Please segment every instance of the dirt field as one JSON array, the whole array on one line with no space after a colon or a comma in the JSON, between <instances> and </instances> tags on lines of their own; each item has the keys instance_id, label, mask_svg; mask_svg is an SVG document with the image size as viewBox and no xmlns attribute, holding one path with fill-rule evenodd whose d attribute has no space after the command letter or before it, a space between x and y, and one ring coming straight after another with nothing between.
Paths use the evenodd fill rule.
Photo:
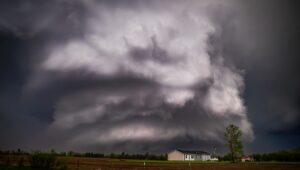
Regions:
<instances>
[{"instance_id":1,"label":"dirt field","mask_svg":"<svg viewBox=\"0 0 300 170\"><path fill-rule=\"evenodd\" d=\"M146 161L144 166L144 161L122 160L118 159L100 158L94 158L72 157L58 157L58 161L65 162L71 169L88 170L153 170L151 169L160 170L300 170L300 163L238 163L234 164L230 163L222 163L218 162L214 163L190 162L181 162L159 161ZM10 162L16 162L20 157L10 157ZM0 157L1 162L5 164L6 157Z\"/></svg>"},{"instance_id":2,"label":"dirt field","mask_svg":"<svg viewBox=\"0 0 300 170\"><path fill-rule=\"evenodd\" d=\"M136 161L126 160L110 159L88 158L60 158L67 162L71 167L75 168L80 167L78 168L91 169L112 170L145 170L145 169L149 170L153 169L160 170L296 170L300 169L300 164L296 164L266 163L241 163L237 164L225 163L206 163L180 162L158 161L146 161L144 167L144 161Z\"/></svg>"}]
</instances>

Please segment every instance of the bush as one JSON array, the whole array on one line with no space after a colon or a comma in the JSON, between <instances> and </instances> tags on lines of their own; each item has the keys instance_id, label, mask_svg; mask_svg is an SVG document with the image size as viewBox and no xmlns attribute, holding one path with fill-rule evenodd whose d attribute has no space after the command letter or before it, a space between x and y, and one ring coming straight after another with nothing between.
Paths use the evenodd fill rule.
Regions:
<instances>
[{"instance_id":1,"label":"bush","mask_svg":"<svg viewBox=\"0 0 300 170\"><path fill-rule=\"evenodd\" d=\"M19 169L20 168L24 167L24 158L23 157L19 159L18 164Z\"/></svg>"},{"instance_id":2,"label":"bush","mask_svg":"<svg viewBox=\"0 0 300 170\"><path fill-rule=\"evenodd\" d=\"M67 166L66 162L57 162L56 165L56 169L59 170L68 170L68 166Z\"/></svg>"},{"instance_id":3,"label":"bush","mask_svg":"<svg viewBox=\"0 0 300 170\"><path fill-rule=\"evenodd\" d=\"M9 155L6 160L6 161L5 165L8 166L12 165L11 164L11 161Z\"/></svg>"},{"instance_id":4,"label":"bush","mask_svg":"<svg viewBox=\"0 0 300 170\"><path fill-rule=\"evenodd\" d=\"M34 168L41 169L50 170L54 169L55 165L55 156L53 154L38 152L34 152L31 157L31 167Z\"/></svg>"}]
</instances>

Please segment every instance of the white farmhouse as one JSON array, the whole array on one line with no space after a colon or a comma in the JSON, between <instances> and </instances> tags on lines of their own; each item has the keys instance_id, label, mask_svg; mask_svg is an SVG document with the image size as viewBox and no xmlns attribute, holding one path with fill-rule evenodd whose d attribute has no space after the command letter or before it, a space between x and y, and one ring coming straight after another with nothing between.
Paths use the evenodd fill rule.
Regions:
<instances>
[{"instance_id":1,"label":"white farmhouse","mask_svg":"<svg viewBox=\"0 0 300 170\"><path fill-rule=\"evenodd\" d=\"M177 149L168 153L168 160L177 160L190 161L199 160L206 161L211 159L211 155L208 153L203 151L187 150Z\"/></svg>"}]
</instances>

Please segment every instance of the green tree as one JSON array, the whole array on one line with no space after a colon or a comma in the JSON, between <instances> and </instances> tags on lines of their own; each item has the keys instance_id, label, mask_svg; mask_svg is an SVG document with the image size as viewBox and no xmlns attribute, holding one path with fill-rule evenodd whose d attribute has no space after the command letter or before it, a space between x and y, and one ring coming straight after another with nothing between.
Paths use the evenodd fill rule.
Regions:
<instances>
[{"instance_id":1,"label":"green tree","mask_svg":"<svg viewBox=\"0 0 300 170\"><path fill-rule=\"evenodd\" d=\"M229 154L232 162L236 162L240 156L241 157L243 154L243 147L241 139L242 133L240 129L236 126L232 124L230 124L230 125L226 127L225 134L225 139L229 148Z\"/></svg>"}]
</instances>

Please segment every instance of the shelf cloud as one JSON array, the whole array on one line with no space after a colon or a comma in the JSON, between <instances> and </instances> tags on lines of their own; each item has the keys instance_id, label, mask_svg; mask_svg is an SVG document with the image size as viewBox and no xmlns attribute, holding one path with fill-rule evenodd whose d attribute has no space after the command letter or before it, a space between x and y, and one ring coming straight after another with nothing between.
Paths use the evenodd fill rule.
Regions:
<instances>
[{"instance_id":1,"label":"shelf cloud","mask_svg":"<svg viewBox=\"0 0 300 170\"><path fill-rule=\"evenodd\" d=\"M235 1L222 2L218 1L115 1L55 0L44 3L37 1L20 1L16 4L6 2L0 13L0 30L27 42L26 51L18 56L25 56L27 70L20 87L21 95L19 99L24 111L23 115L31 120L23 124L29 129L34 129L30 122L35 122L39 128L34 130L32 138L40 140L27 143L26 147L69 149L82 150L96 150L102 152L120 151L137 152L147 151L154 152L162 152L178 147L188 147L191 142L195 148L212 148L211 144L223 147L225 127L231 123L238 125L243 133L243 141L252 142L255 138L252 119L249 118L249 113L244 92L247 87L246 75L252 75L252 70L248 74L249 63L242 63L247 49L251 49L251 38L235 29L243 27L243 12L239 11L240 4ZM285 122L291 121L297 115L294 111L292 117L286 116Z\"/></svg>"}]
</instances>

